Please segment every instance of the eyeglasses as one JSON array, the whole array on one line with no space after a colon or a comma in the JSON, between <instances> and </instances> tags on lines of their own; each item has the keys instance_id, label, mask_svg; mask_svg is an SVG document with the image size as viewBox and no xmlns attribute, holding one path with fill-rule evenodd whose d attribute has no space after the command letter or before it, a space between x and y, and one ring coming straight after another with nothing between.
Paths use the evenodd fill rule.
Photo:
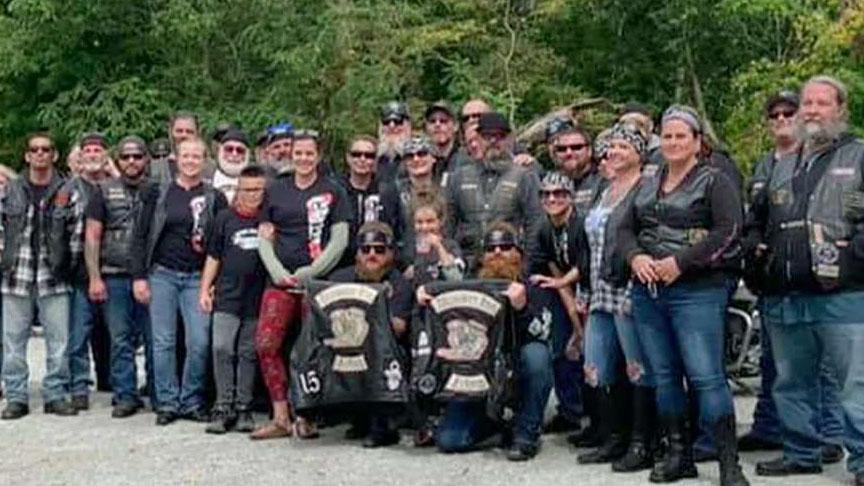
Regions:
<instances>
[{"instance_id":1,"label":"eyeglasses","mask_svg":"<svg viewBox=\"0 0 864 486\"><path fill-rule=\"evenodd\" d=\"M54 147L52 146L31 146L27 148L29 152L34 154L39 153L50 153L54 151Z\"/></svg>"},{"instance_id":2,"label":"eyeglasses","mask_svg":"<svg viewBox=\"0 0 864 486\"><path fill-rule=\"evenodd\" d=\"M397 126L403 124L405 120L405 118L389 118L387 119L383 119L381 120L381 124L385 126Z\"/></svg>"},{"instance_id":3,"label":"eyeglasses","mask_svg":"<svg viewBox=\"0 0 864 486\"><path fill-rule=\"evenodd\" d=\"M367 255L373 253L377 255L382 255L386 253L388 249L385 245L363 245L358 248L362 254Z\"/></svg>"},{"instance_id":4,"label":"eyeglasses","mask_svg":"<svg viewBox=\"0 0 864 486\"><path fill-rule=\"evenodd\" d=\"M377 156L376 152L370 151L350 151L349 154L352 158L364 158L374 160Z\"/></svg>"},{"instance_id":5,"label":"eyeglasses","mask_svg":"<svg viewBox=\"0 0 864 486\"><path fill-rule=\"evenodd\" d=\"M790 119L795 116L797 110L778 110L768 114L768 118L772 120L778 120L782 115L784 119Z\"/></svg>"},{"instance_id":6,"label":"eyeglasses","mask_svg":"<svg viewBox=\"0 0 864 486\"><path fill-rule=\"evenodd\" d=\"M247 153L247 149L245 147L238 145L223 145L222 150L227 153L230 154L244 155Z\"/></svg>"},{"instance_id":7,"label":"eyeglasses","mask_svg":"<svg viewBox=\"0 0 864 486\"><path fill-rule=\"evenodd\" d=\"M541 199L548 199L553 196L556 199L562 199L570 197L570 192L565 189L555 189L551 190L540 190L539 195Z\"/></svg>"},{"instance_id":8,"label":"eyeglasses","mask_svg":"<svg viewBox=\"0 0 864 486\"><path fill-rule=\"evenodd\" d=\"M479 119L482 115L482 113L466 113L461 115L460 119L462 123L465 123L471 120L479 120Z\"/></svg>"},{"instance_id":9,"label":"eyeglasses","mask_svg":"<svg viewBox=\"0 0 864 486\"><path fill-rule=\"evenodd\" d=\"M505 243L500 244L494 244L485 246L485 252L489 253L493 253L497 251L503 252L509 252L515 248L515 244Z\"/></svg>"},{"instance_id":10,"label":"eyeglasses","mask_svg":"<svg viewBox=\"0 0 864 486\"><path fill-rule=\"evenodd\" d=\"M418 151L409 153L405 153L404 156L407 159L415 158L419 157L420 158L424 158L428 156L429 155L429 151L425 150L420 150Z\"/></svg>"},{"instance_id":11,"label":"eyeglasses","mask_svg":"<svg viewBox=\"0 0 864 486\"><path fill-rule=\"evenodd\" d=\"M242 188L242 187L237 190L240 192L251 193L255 193L262 192L266 189L264 187L260 187Z\"/></svg>"},{"instance_id":12,"label":"eyeglasses","mask_svg":"<svg viewBox=\"0 0 864 486\"><path fill-rule=\"evenodd\" d=\"M144 156L144 154L143 153L139 153L135 152L137 153L128 153L120 154L118 158L121 160L143 160Z\"/></svg>"},{"instance_id":13,"label":"eyeglasses","mask_svg":"<svg viewBox=\"0 0 864 486\"><path fill-rule=\"evenodd\" d=\"M569 150L574 152L578 152L584 150L589 145L585 143L580 144L560 145L555 145L554 148L556 153L565 153Z\"/></svg>"}]
</instances>

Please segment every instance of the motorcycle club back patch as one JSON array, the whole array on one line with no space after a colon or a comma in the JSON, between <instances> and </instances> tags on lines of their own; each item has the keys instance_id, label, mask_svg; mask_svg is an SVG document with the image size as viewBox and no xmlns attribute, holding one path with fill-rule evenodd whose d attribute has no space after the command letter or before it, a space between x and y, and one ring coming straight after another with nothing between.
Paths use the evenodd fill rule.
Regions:
<instances>
[{"instance_id":1,"label":"motorcycle club back patch","mask_svg":"<svg viewBox=\"0 0 864 486\"><path fill-rule=\"evenodd\" d=\"M291 354L291 384L295 407L299 409L313 408L352 402L407 402L408 385L405 357L392 332L389 315L389 299L386 285L313 281L308 285L309 312L304 317L300 334Z\"/></svg>"},{"instance_id":2,"label":"motorcycle club back patch","mask_svg":"<svg viewBox=\"0 0 864 486\"><path fill-rule=\"evenodd\" d=\"M513 332L512 313L504 293L509 282L476 280L450 283L436 282L426 285L426 291L434 297L412 326L412 354L413 358L412 383L417 393L445 401L469 399L494 399L504 396L512 366Z\"/></svg>"}]
</instances>

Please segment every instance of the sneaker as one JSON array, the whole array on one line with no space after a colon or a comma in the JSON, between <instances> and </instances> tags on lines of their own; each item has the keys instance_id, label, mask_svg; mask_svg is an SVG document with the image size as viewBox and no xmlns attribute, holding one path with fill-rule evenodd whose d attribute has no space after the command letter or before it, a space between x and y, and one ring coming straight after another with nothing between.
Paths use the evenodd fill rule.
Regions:
<instances>
[{"instance_id":1,"label":"sneaker","mask_svg":"<svg viewBox=\"0 0 864 486\"><path fill-rule=\"evenodd\" d=\"M212 413L211 422L206 428L204 432L212 434L223 434L232 429L236 422L236 416L229 411L217 410Z\"/></svg>"},{"instance_id":2,"label":"sneaker","mask_svg":"<svg viewBox=\"0 0 864 486\"><path fill-rule=\"evenodd\" d=\"M89 395L77 395L72 397L71 403L74 408L79 411L84 411L89 410Z\"/></svg>"},{"instance_id":3,"label":"sneaker","mask_svg":"<svg viewBox=\"0 0 864 486\"><path fill-rule=\"evenodd\" d=\"M255 430L255 423L253 415L251 411L247 410L238 410L237 420L234 429L237 432L245 433L249 433Z\"/></svg>"},{"instance_id":4,"label":"sneaker","mask_svg":"<svg viewBox=\"0 0 864 486\"><path fill-rule=\"evenodd\" d=\"M78 409L69 401L62 399L45 403L43 407L44 414L52 414L60 416L74 416L78 414Z\"/></svg>"}]
</instances>

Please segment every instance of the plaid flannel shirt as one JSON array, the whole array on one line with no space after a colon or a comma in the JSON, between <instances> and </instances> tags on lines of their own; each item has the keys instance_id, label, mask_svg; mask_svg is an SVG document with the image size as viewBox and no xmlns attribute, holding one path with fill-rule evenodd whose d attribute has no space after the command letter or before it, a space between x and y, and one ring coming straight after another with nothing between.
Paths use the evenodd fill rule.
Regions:
<instances>
[{"instance_id":1,"label":"plaid flannel shirt","mask_svg":"<svg viewBox=\"0 0 864 486\"><path fill-rule=\"evenodd\" d=\"M631 315L632 303L630 297L631 285L628 281L627 287L621 288L612 286L601 277L603 269L602 267L606 227L610 214L614 206L604 206L608 192L608 188L601 198L599 203L593 207L585 221L586 233L590 249L590 274L591 288L589 306L590 311L598 310L614 314Z\"/></svg>"},{"instance_id":2,"label":"plaid flannel shirt","mask_svg":"<svg viewBox=\"0 0 864 486\"><path fill-rule=\"evenodd\" d=\"M65 293L71 290L67 275L57 276L51 271L48 259L48 239L49 225L41 220L50 216L52 207L54 205L53 194L47 194L41 203L38 215L34 204L28 204L27 215L27 223L21 236L22 242L17 253L13 270L3 275L0 285L0 294L23 297L41 297ZM84 208L80 197L74 190L69 199L70 215L65 223L66 233L69 237L70 254L83 254ZM42 229L39 233L39 244L38 261L34 261L33 241L34 227L41 222ZM5 216L0 225L0 245L5 245Z\"/></svg>"}]
</instances>

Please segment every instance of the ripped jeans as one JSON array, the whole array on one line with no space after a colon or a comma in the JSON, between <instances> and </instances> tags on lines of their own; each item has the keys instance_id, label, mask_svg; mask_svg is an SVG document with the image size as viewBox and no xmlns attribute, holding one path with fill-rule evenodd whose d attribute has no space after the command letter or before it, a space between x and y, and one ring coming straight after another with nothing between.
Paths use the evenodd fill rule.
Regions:
<instances>
[{"instance_id":1,"label":"ripped jeans","mask_svg":"<svg viewBox=\"0 0 864 486\"><path fill-rule=\"evenodd\" d=\"M632 384L639 386L654 386L654 378L645 364L644 353L635 328L636 324L631 316L595 310L590 313L585 335L585 363L584 367L586 384L593 387L608 386L614 384L618 376L622 359L626 361L627 376Z\"/></svg>"}]
</instances>

